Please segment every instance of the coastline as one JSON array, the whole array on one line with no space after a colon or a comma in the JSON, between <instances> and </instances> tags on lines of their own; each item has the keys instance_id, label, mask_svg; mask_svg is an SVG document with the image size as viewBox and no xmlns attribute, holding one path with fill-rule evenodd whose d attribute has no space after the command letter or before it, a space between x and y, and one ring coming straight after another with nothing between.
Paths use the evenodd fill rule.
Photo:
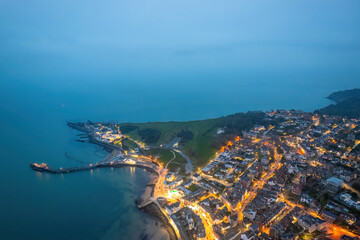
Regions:
<instances>
[{"instance_id":1,"label":"coastline","mask_svg":"<svg viewBox=\"0 0 360 240\"><path fill-rule=\"evenodd\" d=\"M162 212L156 204L152 202L152 203L149 204L142 208L140 209L142 210L146 213L159 220L160 220L163 225L163 228L168 232L170 240L178 240L174 229Z\"/></svg>"},{"instance_id":2,"label":"coastline","mask_svg":"<svg viewBox=\"0 0 360 240\"><path fill-rule=\"evenodd\" d=\"M158 175L151 172L149 172L150 174L150 179L148 183L145 187L143 192L138 200L136 200L137 205L140 210L141 206L141 204L145 203L152 199L154 195L154 188L156 183L158 179Z\"/></svg>"},{"instance_id":3,"label":"coastline","mask_svg":"<svg viewBox=\"0 0 360 240\"><path fill-rule=\"evenodd\" d=\"M154 197L154 189L155 185L158 180L159 176L156 174L150 172L150 180L148 184L146 186L140 198L134 202L137 204L139 210L144 212L149 215L158 220L162 223L162 227L167 231L170 240L178 240L176 233L173 227L170 223L167 218L159 208L159 206L150 200ZM150 201L150 203L141 207L142 204L145 203L149 202Z\"/></svg>"},{"instance_id":4,"label":"coastline","mask_svg":"<svg viewBox=\"0 0 360 240\"><path fill-rule=\"evenodd\" d=\"M126 167L135 167L145 169L150 173L150 179L148 183L145 187L140 197L135 202L139 211L142 211L158 220L162 223L162 227L167 231L170 240L178 240L176 233L173 227L170 223L167 218L159 208L159 206L152 201L154 196L154 191L155 185L159 178L158 173L153 169L148 167L136 165L133 166L120 164L121 165L111 166L117 168ZM68 126L76 130L86 133L89 140L88 143L90 143L103 147L105 151L108 151L110 155L113 150L121 151L122 149L114 145L98 141L89 134L87 130L76 123L67 122ZM142 204L146 203L149 202L149 204L142 206ZM103 167L108 167L106 166L100 166Z\"/></svg>"}]
</instances>

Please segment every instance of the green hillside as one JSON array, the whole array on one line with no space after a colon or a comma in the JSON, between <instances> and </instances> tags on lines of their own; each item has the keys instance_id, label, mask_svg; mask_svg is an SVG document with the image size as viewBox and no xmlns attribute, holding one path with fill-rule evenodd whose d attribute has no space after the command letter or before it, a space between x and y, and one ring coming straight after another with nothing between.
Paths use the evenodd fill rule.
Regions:
<instances>
[{"instance_id":1,"label":"green hillside","mask_svg":"<svg viewBox=\"0 0 360 240\"><path fill-rule=\"evenodd\" d=\"M200 165L206 163L215 153L218 150L212 146L211 142L218 127L220 122L220 118L218 119L213 119L184 122L161 122L139 123L126 123L120 124L120 129L124 128L130 128L127 126L134 126L131 131L126 133L129 137L138 141L144 142L148 145L153 146L158 146L170 143L173 139L178 137L184 131L192 133L192 137L183 142L182 150L189 156L197 160L195 164Z\"/></svg>"},{"instance_id":2,"label":"green hillside","mask_svg":"<svg viewBox=\"0 0 360 240\"><path fill-rule=\"evenodd\" d=\"M228 139L236 135L240 135L242 130L246 130L263 121L264 113L262 112L249 112L247 113L239 113L214 119L201 120L184 122L160 122L138 123L124 123L120 124L120 130L126 135L133 139L144 143L150 146L159 146L170 143L176 138L181 139L180 144L181 150L193 160L195 167L200 167L205 165L215 154ZM225 134L216 136L217 128L225 128Z\"/></svg>"}]
</instances>

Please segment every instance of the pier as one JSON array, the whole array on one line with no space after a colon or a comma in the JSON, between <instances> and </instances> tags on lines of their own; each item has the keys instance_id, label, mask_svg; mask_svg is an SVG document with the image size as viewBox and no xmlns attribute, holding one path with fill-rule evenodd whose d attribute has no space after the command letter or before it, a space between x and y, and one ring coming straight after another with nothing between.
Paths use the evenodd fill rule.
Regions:
<instances>
[{"instance_id":1,"label":"pier","mask_svg":"<svg viewBox=\"0 0 360 240\"><path fill-rule=\"evenodd\" d=\"M66 168L59 168L57 169L49 167L47 164L43 163L40 164L36 163L31 163L30 166L33 170L41 172L46 172L54 174L62 174L89 170L97 168L108 167L120 168L121 167L138 167L146 169L151 172L156 174L159 175L159 167L151 163L135 161L117 161L115 162L101 162L94 164L90 164L87 166L74 167Z\"/></svg>"},{"instance_id":2,"label":"pier","mask_svg":"<svg viewBox=\"0 0 360 240\"><path fill-rule=\"evenodd\" d=\"M55 169L50 167L46 164L42 163L41 164L35 163L31 163L30 166L33 170L41 172L47 172L55 174L64 173L69 173L79 171L83 171L92 169L97 168L101 166L102 165L98 163L93 165L91 164L87 166L73 167L67 168L63 168Z\"/></svg>"}]
</instances>

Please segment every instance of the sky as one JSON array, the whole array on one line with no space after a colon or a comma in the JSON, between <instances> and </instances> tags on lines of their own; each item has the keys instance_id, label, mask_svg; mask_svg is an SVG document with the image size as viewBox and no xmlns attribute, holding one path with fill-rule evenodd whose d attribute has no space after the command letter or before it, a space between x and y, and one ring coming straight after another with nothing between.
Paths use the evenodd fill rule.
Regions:
<instances>
[{"instance_id":1,"label":"sky","mask_svg":"<svg viewBox=\"0 0 360 240\"><path fill-rule=\"evenodd\" d=\"M37 0L0 0L0 78L6 81L46 84L53 86L96 83L100 81L124 81L125 77L129 81L170 81L177 76L184 76L184 80L211 76L236 78L244 75L253 81L275 81L285 75L287 80L300 81L296 76L312 76L311 82L320 86L338 81L342 81L347 88L358 85L360 73L360 2L356 0L293 0L262 0L254 1L230 0L224 1L200 0L184 1L134 0L130 1L116 0L65 0L59 1ZM264 80L263 75L271 74L272 79Z\"/></svg>"}]
</instances>

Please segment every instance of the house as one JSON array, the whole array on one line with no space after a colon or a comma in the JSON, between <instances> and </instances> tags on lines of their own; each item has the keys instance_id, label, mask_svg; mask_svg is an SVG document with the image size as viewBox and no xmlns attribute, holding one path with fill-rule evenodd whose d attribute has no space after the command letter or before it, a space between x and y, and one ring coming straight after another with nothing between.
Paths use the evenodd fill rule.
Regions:
<instances>
[{"instance_id":1,"label":"house","mask_svg":"<svg viewBox=\"0 0 360 240\"><path fill-rule=\"evenodd\" d=\"M198 183L201 179L201 178L200 174L197 174L197 173L193 175L193 180L197 181Z\"/></svg>"},{"instance_id":2,"label":"house","mask_svg":"<svg viewBox=\"0 0 360 240\"><path fill-rule=\"evenodd\" d=\"M193 180L189 179L191 180L186 181L184 184L185 187L187 188L191 186L192 184L193 186Z\"/></svg>"},{"instance_id":3,"label":"house","mask_svg":"<svg viewBox=\"0 0 360 240\"><path fill-rule=\"evenodd\" d=\"M350 213L343 213L341 214L340 215L340 219L344 221L349 225L353 225L356 221L356 219L355 215L354 215Z\"/></svg>"},{"instance_id":4,"label":"house","mask_svg":"<svg viewBox=\"0 0 360 240\"><path fill-rule=\"evenodd\" d=\"M226 163L225 166L225 168L230 169L234 167L232 164L228 163Z\"/></svg>"},{"instance_id":5,"label":"house","mask_svg":"<svg viewBox=\"0 0 360 240\"><path fill-rule=\"evenodd\" d=\"M263 158L262 156L261 162L264 166L265 165L269 164L269 158L264 156Z\"/></svg>"},{"instance_id":6,"label":"house","mask_svg":"<svg viewBox=\"0 0 360 240\"><path fill-rule=\"evenodd\" d=\"M259 230L259 226L256 224L254 223L250 225L249 230L254 231L252 232L257 232Z\"/></svg>"},{"instance_id":7,"label":"house","mask_svg":"<svg viewBox=\"0 0 360 240\"><path fill-rule=\"evenodd\" d=\"M251 209L249 209L243 212L244 216L251 220L252 221L253 221L255 217L257 212Z\"/></svg>"},{"instance_id":8,"label":"house","mask_svg":"<svg viewBox=\"0 0 360 240\"><path fill-rule=\"evenodd\" d=\"M213 176L220 179L223 179L224 178L224 174L219 172L218 172Z\"/></svg>"},{"instance_id":9,"label":"house","mask_svg":"<svg viewBox=\"0 0 360 240\"><path fill-rule=\"evenodd\" d=\"M230 229L231 225L230 223L226 222L222 222L221 225L221 231L224 232L229 229Z\"/></svg>"},{"instance_id":10,"label":"house","mask_svg":"<svg viewBox=\"0 0 360 240\"><path fill-rule=\"evenodd\" d=\"M256 238L256 236L254 232L250 230L248 231L247 231L243 234L241 234L241 239L244 240L251 240Z\"/></svg>"},{"instance_id":11,"label":"house","mask_svg":"<svg viewBox=\"0 0 360 240\"><path fill-rule=\"evenodd\" d=\"M247 188L251 185L252 181L252 179L251 179L247 176L246 175L242 175L239 180L239 182L243 187Z\"/></svg>"},{"instance_id":12,"label":"house","mask_svg":"<svg viewBox=\"0 0 360 240\"><path fill-rule=\"evenodd\" d=\"M351 199L353 197L349 194L347 193L343 193L340 195L340 199L344 201L347 201Z\"/></svg>"},{"instance_id":13,"label":"house","mask_svg":"<svg viewBox=\"0 0 360 240\"><path fill-rule=\"evenodd\" d=\"M300 200L300 202L307 204L309 204L314 200L307 194L302 194Z\"/></svg>"},{"instance_id":14,"label":"house","mask_svg":"<svg viewBox=\"0 0 360 240\"><path fill-rule=\"evenodd\" d=\"M257 240L270 240L271 239L266 233L262 232L257 238Z\"/></svg>"},{"instance_id":15,"label":"house","mask_svg":"<svg viewBox=\"0 0 360 240\"><path fill-rule=\"evenodd\" d=\"M169 215L174 214L180 210L181 209L180 202L175 202L177 203L174 203L170 205L166 205L165 208L167 212Z\"/></svg>"},{"instance_id":16,"label":"house","mask_svg":"<svg viewBox=\"0 0 360 240\"><path fill-rule=\"evenodd\" d=\"M237 226L238 222L238 215L236 214L234 214L230 216L231 227L233 227Z\"/></svg>"},{"instance_id":17,"label":"house","mask_svg":"<svg viewBox=\"0 0 360 240\"><path fill-rule=\"evenodd\" d=\"M323 210L321 214L322 217L329 222L331 222L331 223L335 221L337 217L337 215L333 213L326 210Z\"/></svg>"},{"instance_id":18,"label":"house","mask_svg":"<svg viewBox=\"0 0 360 240\"><path fill-rule=\"evenodd\" d=\"M170 189L173 189L178 186L182 184L183 183L183 179L179 179L181 180L177 180L172 182L167 185Z\"/></svg>"},{"instance_id":19,"label":"house","mask_svg":"<svg viewBox=\"0 0 360 240\"><path fill-rule=\"evenodd\" d=\"M173 173L169 172L165 177L165 180L169 182L170 182L174 180L175 180L175 175Z\"/></svg>"},{"instance_id":20,"label":"house","mask_svg":"<svg viewBox=\"0 0 360 240\"><path fill-rule=\"evenodd\" d=\"M326 226L326 222L319 218L314 217L310 215L303 215L298 218L298 224L310 232L310 233L317 230L319 231L325 228Z\"/></svg>"},{"instance_id":21,"label":"house","mask_svg":"<svg viewBox=\"0 0 360 240\"><path fill-rule=\"evenodd\" d=\"M292 189L292 193L299 196L302 194L302 187L299 183L298 185L293 185Z\"/></svg>"}]
</instances>

